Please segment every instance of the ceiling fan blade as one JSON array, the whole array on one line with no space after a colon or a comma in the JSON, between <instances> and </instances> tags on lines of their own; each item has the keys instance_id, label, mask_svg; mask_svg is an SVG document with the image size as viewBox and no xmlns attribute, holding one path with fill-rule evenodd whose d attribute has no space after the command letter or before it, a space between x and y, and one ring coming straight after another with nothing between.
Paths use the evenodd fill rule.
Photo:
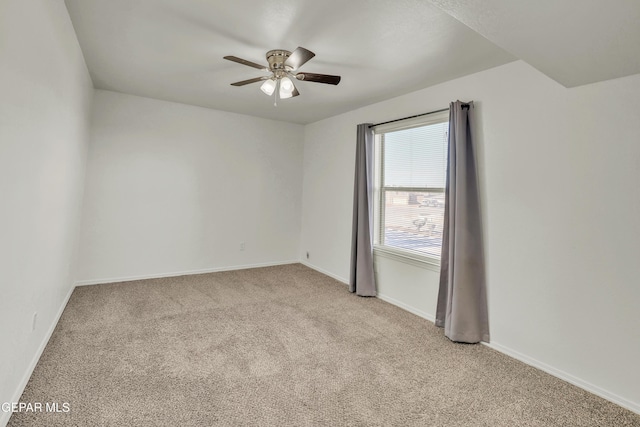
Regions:
<instances>
[{"instance_id":1,"label":"ceiling fan blade","mask_svg":"<svg viewBox=\"0 0 640 427\"><path fill-rule=\"evenodd\" d=\"M262 70L267 70L268 72L268 68L262 65L246 60L233 56L225 56L224 59L255 68Z\"/></svg>"},{"instance_id":2,"label":"ceiling fan blade","mask_svg":"<svg viewBox=\"0 0 640 427\"><path fill-rule=\"evenodd\" d=\"M253 83L269 79L271 77L267 76L262 76L264 77L259 77L246 80L233 83L231 83L231 85L236 86L242 86Z\"/></svg>"},{"instance_id":3,"label":"ceiling fan blade","mask_svg":"<svg viewBox=\"0 0 640 427\"><path fill-rule=\"evenodd\" d=\"M285 66L288 66L295 70L299 68L304 64L315 56L314 53L302 47L298 47L298 48L294 50L284 63Z\"/></svg>"},{"instance_id":4,"label":"ceiling fan blade","mask_svg":"<svg viewBox=\"0 0 640 427\"><path fill-rule=\"evenodd\" d=\"M336 85L340 82L341 78L340 76L322 74L310 73L299 73L294 76L299 80L315 82Z\"/></svg>"}]
</instances>

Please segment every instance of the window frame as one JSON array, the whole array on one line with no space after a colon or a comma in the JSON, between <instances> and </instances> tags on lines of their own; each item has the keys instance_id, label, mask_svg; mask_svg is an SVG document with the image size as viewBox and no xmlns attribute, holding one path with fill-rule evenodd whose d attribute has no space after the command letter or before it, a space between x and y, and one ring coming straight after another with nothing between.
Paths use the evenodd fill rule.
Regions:
<instances>
[{"instance_id":1,"label":"window frame","mask_svg":"<svg viewBox=\"0 0 640 427\"><path fill-rule=\"evenodd\" d=\"M413 250L384 245L383 239L384 231L385 199L384 194L389 191L406 192L424 192L445 194L445 188L409 187L384 187L384 134L397 131L449 122L449 110L439 112L381 125L374 127L375 140L374 147L374 159L376 159L374 167L374 240L374 254L383 257L440 272L440 259Z\"/></svg>"}]
</instances>

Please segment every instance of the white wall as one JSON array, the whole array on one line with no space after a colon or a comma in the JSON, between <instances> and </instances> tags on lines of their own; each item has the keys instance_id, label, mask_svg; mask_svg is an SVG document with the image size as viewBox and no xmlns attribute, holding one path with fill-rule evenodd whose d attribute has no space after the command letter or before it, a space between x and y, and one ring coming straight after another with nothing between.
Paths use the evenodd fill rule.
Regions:
<instances>
[{"instance_id":1,"label":"white wall","mask_svg":"<svg viewBox=\"0 0 640 427\"><path fill-rule=\"evenodd\" d=\"M244 266L292 262L298 259L301 209L303 126L100 90L95 92L82 231L79 281L89 283ZM245 242L245 251L240 250L240 242Z\"/></svg>"},{"instance_id":2,"label":"white wall","mask_svg":"<svg viewBox=\"0 0 640 427\"><path fill-rule=\"evenodd\" d=\"M86 282L290 261L310 252L309 263L338 278L348 279L355 133L356 123L382 121L445 107L451 99L476 100L481 127L479 140L481 181L484 200L492 345L545 368L640 412L640 340L636 337L640 326L640 264L636 259L640 249L640 126L640 75L567 90L520 61L301 127L301 126L102 91L96 91L83 216L79 278ZM83 188L91 83L62 0L3 0L0 4L0 270L0 402L17 399L69 293L74 279L74 260ZM377 257L380 294L428 318L433 316L437 291L437 272ZM32 313L38 312L36 330L31 332ZM246 242L246 251L239 251L239 242ZM8 414L0 414L1 426Z\"/></svg>"},{"instance_id":3,"label":"white wall","mask_svg":"<svg viewBox=\"0 0 640 427\"><path fill-rule=\"evenodd\" d=\"M491 336L493 346L565 378L632 409L640 413L640 338L640 285L640 190L640 119L640 74L567 90L523 62L518 61L305 126L304 176L301 253L310 252L309 264L345 281L349 276L349 258L356 124L383 121L446 107L451 100L475 100L479 121L479 168L484 204L487 254ZM378 291L389 299L427 318L434 318L439 273L377 256Z\"/></svg>"},{"instance_id":4,"label":"white wall","mask_svg":"<svg viewBox=\"0 0 640 427\"><path fill-rule=\"evenodd\" d=\"M17 400L73 286L75 253L77 245L87 146L87 129L93 88L63 0L3 0L0 4L0 364L0 402L9 402ZM0 425L4 424L10 414L0 412ZM32 332L32 315L38 313L36 329Z\"/></svg>"}]
</instances>

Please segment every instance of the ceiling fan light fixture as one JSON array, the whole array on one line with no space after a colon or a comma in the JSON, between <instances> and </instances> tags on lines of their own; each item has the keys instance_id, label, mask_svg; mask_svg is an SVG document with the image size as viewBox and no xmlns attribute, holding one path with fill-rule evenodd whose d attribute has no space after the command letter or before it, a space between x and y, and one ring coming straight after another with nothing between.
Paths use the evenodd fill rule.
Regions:
<instances>
[{"instance_id":1,"label":"ceiling fan light fixture","mask_svg":"<svg viewBox=\"0 0 640 427\"><path fill-rule=\"evenodd\" d=\"M280 82L280 84L279 95L281 99L285 99L290 98L293 96L293 92L295 88L294 84L293 83L290 78L286 77L283 77Z\"/></svg>"},{"instance_id":2,"label":"ceiling fan light fixture","mask_svg":"<svg viewBox=\"0 0 640 427\"><path fill-rule=\"evenodd\" d=\"M299 96L300 94L292 80L297 80L336 85L340 82L341 76L312 73L306 72L294 74L293 72L297 70L316 55L312 52L300 46L292 52L280 49L268 51L266 55L268 66L264 67L257 63L233 56L225 56L223 59L262 70L270 72L270 75L239 81L230 84L233 86L244 86L253 83L263 81L260 89L268 96L275 95L276 103L278 98L282 99L286 99Z\"/></svg>"},{"instance_id":3,"label":"ceiling fan light fixture","mask_svg":"<svg viewBox=\"0 0 640 427\"><path fill-rule=\"evenodd\" d=\"M270 96L274 93L276 86L276 81L273 79L268 79L262 84L260 88L266 95Z\"/></svg>"}]
</instances>

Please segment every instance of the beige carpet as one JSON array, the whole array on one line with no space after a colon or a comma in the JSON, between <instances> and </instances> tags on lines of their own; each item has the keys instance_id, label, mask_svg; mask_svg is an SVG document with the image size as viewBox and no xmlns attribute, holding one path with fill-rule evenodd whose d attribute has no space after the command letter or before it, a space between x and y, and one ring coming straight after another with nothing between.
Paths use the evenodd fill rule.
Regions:
<instances>
[{"instance_id":1,"label":"beige carpet","mask_svg":"<svg viewBox=\"0 0 640 427\"><path fill-rule=\"evenodd\" d=\"M432 323L375 298L361 298L348 293L345 286L300 264L256 269L84 287L77 287L20 401L70 403L70 413L14 413L9 426L199 426L222 425L301 426L640 426L640 416L481 345L452 344Z\"/></svg>"}]
</instances>

